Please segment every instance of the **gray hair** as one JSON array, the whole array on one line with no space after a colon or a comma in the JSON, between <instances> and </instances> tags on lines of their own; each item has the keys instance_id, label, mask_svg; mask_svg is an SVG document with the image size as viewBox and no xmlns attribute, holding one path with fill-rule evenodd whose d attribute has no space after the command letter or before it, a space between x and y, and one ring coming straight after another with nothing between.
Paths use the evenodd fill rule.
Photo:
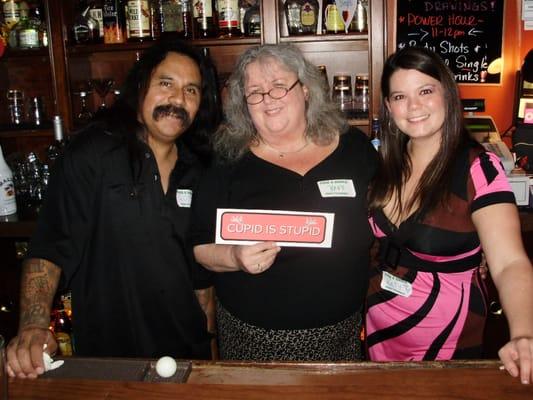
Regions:
<instances>
[{"instance_id":1,"label":"gray hair","mask_svg":"<svg viewBox=\"0 0 533 400\"><path fill-rule=\"evenodd\" d=\"M257 143L258 135L249 113L245 97L245 89L246 69L248 65L256 61L263 63L273 60L281 64L288 70L296 73L300 81L308 90L309 94L306 106L306 136L318 144L329 144L340 134L346 130L347 123L339 109L329 98L327 84L318 68L305 59L301 51L292 44L269 44L250 48L241 55L227 83L228 95L225 105L225 113L226 121L221 124L213 139L213 147L218 156L228 161L236 161L247 152L251 144Z\"/></svg>"}]
</instances>

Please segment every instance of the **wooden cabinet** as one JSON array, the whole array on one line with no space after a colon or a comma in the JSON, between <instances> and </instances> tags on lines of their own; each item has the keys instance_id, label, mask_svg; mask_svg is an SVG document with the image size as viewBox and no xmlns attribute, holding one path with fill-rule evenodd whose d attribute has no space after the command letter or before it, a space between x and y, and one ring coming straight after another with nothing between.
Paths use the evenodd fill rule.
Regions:
<instances>
[{"instance_id":1,"label":"wooden cabinet","mask_svg":"<svg viewBox=\"0 0 533 400\"><path fill-rule=\"evenodd\" d=\"M76 1L66 3L60 0L42 0L48 29L49 45L47 49L14 52L9 50L0 60L0 73L8 78L0 83L0 91L4 101L7 88L20 88L29 95L34 92L45 99L45 108L49 117L56 113L62 116L67 132L74 130L78 125L76 119L80 109L79 91L87 88L87 79L110 77L114 78L116 89L122 83L130 67L150 42L107 45L102 44L84 45L73 45L70 36L77 5ZM281 43L290 42L298 46L313 63L326 65L331 84L334 73L349 73L353 78L356 73L368 73L370 78L371 104L369 118L378 113L379 101L379 78L386 50L384 44L384 17L383 0L369 0L368 33L359 34L316 35L283 37L283 0L262 0L260 4L262 23L261 37L248 37L225 39L196 39L191 41L195 46L208 47L221 76L229 74L238 56L249 47L264 43ZM7 105L0 103L0 122L1 128L0 143L7 147L6 152L30 150L42 151L52 137L52 128L43 129L13 130L5 127L8 121ZM93 92L87 99L90 108L95 109L99 104L98 96ZM351 121L363 127L368 125L369 119ZM109 105L114 99L112 91L105 99Z\"/></svg>"}]
</instances>

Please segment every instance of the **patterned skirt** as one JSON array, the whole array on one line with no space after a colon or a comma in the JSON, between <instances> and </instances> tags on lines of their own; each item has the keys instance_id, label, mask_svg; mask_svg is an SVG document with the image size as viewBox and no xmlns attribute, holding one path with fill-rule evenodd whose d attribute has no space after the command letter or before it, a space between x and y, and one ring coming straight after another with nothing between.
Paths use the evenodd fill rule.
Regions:
<instances>
[{"instance_id":1,"label":"patterned skirt","mask_svg":"<svg viewBox=\"0 0 533 400\"><path fill-rule=\"evenodd\" d=\"M266 329L246 323L235 317L217 301L218 346L220 359L225 360L280 361L352 361L361 360L362 355L361 351L360 332L362 319L360 311L338 323L318 328L290 330L280 330Z\"/></svg>"}]
</instances>

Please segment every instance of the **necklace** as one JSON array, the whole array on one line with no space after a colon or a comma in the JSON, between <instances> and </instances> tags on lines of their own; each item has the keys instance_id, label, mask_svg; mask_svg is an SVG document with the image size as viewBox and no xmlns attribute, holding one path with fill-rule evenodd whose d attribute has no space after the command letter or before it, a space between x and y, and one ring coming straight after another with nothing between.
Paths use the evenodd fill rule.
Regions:
<instances>
[{"instance_id":1,"label":"necklace","mask_svg":"<svg viewBox=\"0 0 533 400\"><path fill-rule=\"evenodd\" d=\"M283 158L287 155L294 154L298 153L302 151L309 145L310 141L306 138L304 145L297 149L292 151L281 151L275 148L269 144L263 139L260 140L270 149L277 153L279 158Z\"/></svg>"}]
</instances>

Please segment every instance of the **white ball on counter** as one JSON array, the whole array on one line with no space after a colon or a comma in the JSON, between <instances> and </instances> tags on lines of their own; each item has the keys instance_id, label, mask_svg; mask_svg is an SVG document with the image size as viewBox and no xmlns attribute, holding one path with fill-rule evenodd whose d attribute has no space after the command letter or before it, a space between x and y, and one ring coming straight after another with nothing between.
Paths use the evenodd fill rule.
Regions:
<instances>
[{"instance_id":1,"label":"white ball on counter","mask_svg":"<svg viewBox=\"0 0 533 400\"><path fill-rule=\"evenodd\" d=\"M177 365L176 361L172 358L168 356L163 356L165 357L162 357L157 361L155 369L159 376L163 378L168 378L174 375L177 369Z\"/></svg>"}]
</instances>

